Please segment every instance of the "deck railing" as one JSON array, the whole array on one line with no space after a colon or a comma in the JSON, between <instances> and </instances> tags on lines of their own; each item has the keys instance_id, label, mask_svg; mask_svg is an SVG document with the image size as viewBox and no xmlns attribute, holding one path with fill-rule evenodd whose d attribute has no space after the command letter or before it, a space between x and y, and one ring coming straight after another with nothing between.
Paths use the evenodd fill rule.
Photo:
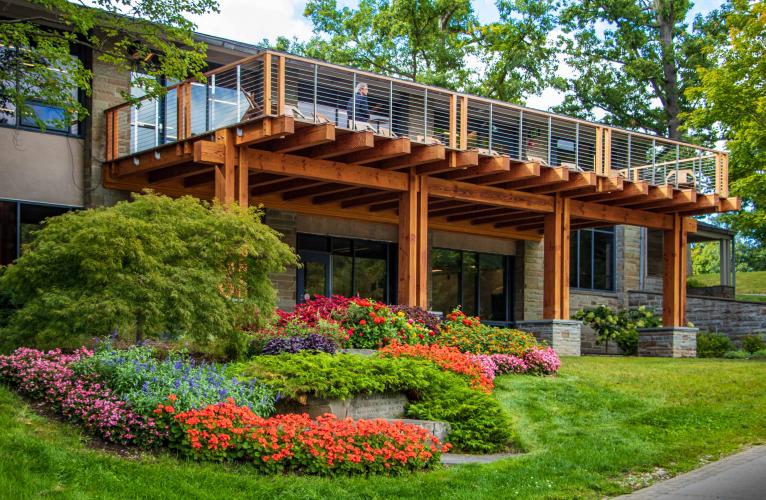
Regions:
<instances>
[{"instance_id":1,"label":"deck railing","mask_svg":"<svg viewBox=\"0 0 766 500\"><path fill-rule=\"evenodd\" d=\"M580 171L592 171L604 175L619 175L631 181L643 180L653 185L669 185L728 196L728 156L724 152L640 133L615 128L480 97L458 93L281 53L266 51L207 73L207 83L188 81L171 87L163 98L140 100L138 104L124 104L107 110L107 160L112 160L265 116L289 115L299 120L317 123L331 123L340 128L355 130L369 129L382 136L407 137L416 143L431 144L440 143L457 150L476 150L485 155L506 155L516 160L536 161L549 166L561 166ZM363 100L353 99L357 86L363 83L368 86L367 103L369 116L365 116Z\"/></svg>"}]
</instances>

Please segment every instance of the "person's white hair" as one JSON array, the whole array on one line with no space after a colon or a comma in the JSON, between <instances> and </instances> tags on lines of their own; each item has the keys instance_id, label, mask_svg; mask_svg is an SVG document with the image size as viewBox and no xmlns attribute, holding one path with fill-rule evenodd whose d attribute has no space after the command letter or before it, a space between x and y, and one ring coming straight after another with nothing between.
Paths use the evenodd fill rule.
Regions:
<instances>
[{"instance_id":1,"label":"person's white hair","mask_svg":"<svg viewBox=\"0 0 766 500\"><path fill-rule=\"evenodd\" d=\"M363 88L368 88L368 84L363 82L359 83L358 83L355 88L355 93L359 93Z\"/></svg>"}]
</instances>

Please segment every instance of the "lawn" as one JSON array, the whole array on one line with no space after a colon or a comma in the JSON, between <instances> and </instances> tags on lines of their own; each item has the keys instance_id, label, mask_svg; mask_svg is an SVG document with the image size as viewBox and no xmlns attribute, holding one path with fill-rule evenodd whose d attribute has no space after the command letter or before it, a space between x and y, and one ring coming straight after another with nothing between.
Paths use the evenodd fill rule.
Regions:
<instances>
[{"instance_id":1,"label":"lawn","mask_svg":"<svg viewBox=\"0 0 766 500\"><path fill-rule=\"evenodd\" d=\"M766 302L766 271L756 271L754 272L738 272L736 276L736 298L739 300ZM715 286L720 284L720 277L718 273L712 274L690 275L689 279L706 286Z\"/></svg>"},{"instance_id":2,"label":"lawn","mask_svg":"<svg viewBox=\"0 0 766 500\"><path fill-rule=\"evenodd\" d=\"M129 459L89 449L71 426L52 423L32 413L10 390L0 387L0 429L0 495L6 498L59 497L140 498L144 497L253 498L271 497L296 498L373 498L396 497L442 498L548 498L599 497L629 491L626 479L661 467L672 472L684 471L749 444L766 442L766 362L694 359L684 360L582 357L565 359L559 377L499 376L495 395L513 414L528 454L487 465L470 465L395 478L321 478L288 476L268 477L255 475L249 467L185 462L166 455Z\"/></svg>"}]
</instances>

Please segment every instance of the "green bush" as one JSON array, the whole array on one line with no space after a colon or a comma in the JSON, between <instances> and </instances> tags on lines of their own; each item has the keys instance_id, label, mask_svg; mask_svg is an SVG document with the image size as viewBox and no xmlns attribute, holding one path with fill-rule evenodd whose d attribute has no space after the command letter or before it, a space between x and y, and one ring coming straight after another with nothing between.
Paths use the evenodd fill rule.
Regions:
<instances>
[{"instance_id":1,"label":"green bush","mask_svg":"<svg viewBox=\"0 0 766 500\"><path fill-rule=\"evenodd\" d=\"M751 354L746 351L742 350L735 350L724 353L723 357L727 359L749 359Z\"/></svg>"},{"instance_id":2,"label":"green bush","mask_svg":"<svg viewBox=\"0 0 766 500\"><path fill-rule=\"evenodd\" d=\"M0 286L17 309L1 333L5 346L75 347L88 343L95 336L106 336L116 329L139 340L167 335L192 341L199 347L232 355L243 353L247 339L237 327L256 316L262 321L271 317L277 295L268 276L297 261L295 255L274 230L260 222L261 212L254 208L248 209L210 204L189 196L176 199L147 193L116 205L69 213L48 219L20 258L0 275Z\"/></svg>"},{"instance_id":3,"label":"green bush","mask_svg":"<svg viewBox=\"0 0 766 500\"><path fill-rule=\"evenodd\" d=\"M763 340L760 334L753 334L745 336L742 340L742 349L746 351L751 354L762 350L766 348L766 345Z\"/></svg>"},{"instance_id":4,"label":"green bush","mask_svg":"<svg viewBox=\"0 0 766 500\"><path fill-rule=\"evenodd\" d=\"M431 362L409 358L369 358L346 354L335 355L298 353L291 355L259 356L246 363L230 367L229 373L242 377L254 377L271 384L284 395L294 399L309 394L320 398L347 399L363 394L390 392L406 392L412 401L406 409L406 415L413 418L444 421L451 425L450 441L456 449L471 452L495 452L505 450L515 442L510 416L492 396L472 389L460 376L441 370Z\"/></svg>"},{"instance_id":5,"label":"green bush","mask_svg":"<svg viewBox=\"0 0 766 500\"><path fill-rule=\"evenodd\" d=\"M704 358L719 357L723 357L725 353L735 350L733 344L729 338L725 335L721 334L706 332L702 332L697 335L697 357Z\"/></svg>"},{"instance_id":6,"label":"green bush","mask_svg":"<svg viewBox=\"0 0 766 500\"><path fill-rule=\"evenodd\" d=\"M766 349L765 349L754 352L751 356L751 359L766 359Z\"/></svg>"},{"instance_id":7,"label":"green bush","mask_svg":"<svg viewBox=\"0 0 766 500\"><path fill-rule=\"evenodd\" d=\"M597 333L597 344L605 343L605 353L608 352L608 342L613 339L626 355L636 355L638 350L638 329L658 327L661 323L660 319L651 311L642 306L635 308L622 310L616 313L603 304L593 308L586 308L576 312L573 316L574 319L580 320L589 325Z\"/></svg>"}]
</instances>

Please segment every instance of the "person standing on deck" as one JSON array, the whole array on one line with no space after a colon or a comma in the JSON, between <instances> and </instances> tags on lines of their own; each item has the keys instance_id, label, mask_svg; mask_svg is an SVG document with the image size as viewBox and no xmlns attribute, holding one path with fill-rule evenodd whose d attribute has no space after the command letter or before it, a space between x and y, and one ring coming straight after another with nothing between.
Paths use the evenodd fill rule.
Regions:
<instances>
[{"instance_id":1,"label":"person standing on deck","mask_svg":"<svg viewBox=\"0 0 766 500\"><path fill-rule=\"evenodd\" d=\"M365 83L360 83L356 85L354 96L348 100L347 107L347 115L349 119L348 127L353 129L358 128L366 128L370 116L369 112L368 93L368 85ZM362 127L357 126L361 121Z\"/></svg>"}]
</instances>

